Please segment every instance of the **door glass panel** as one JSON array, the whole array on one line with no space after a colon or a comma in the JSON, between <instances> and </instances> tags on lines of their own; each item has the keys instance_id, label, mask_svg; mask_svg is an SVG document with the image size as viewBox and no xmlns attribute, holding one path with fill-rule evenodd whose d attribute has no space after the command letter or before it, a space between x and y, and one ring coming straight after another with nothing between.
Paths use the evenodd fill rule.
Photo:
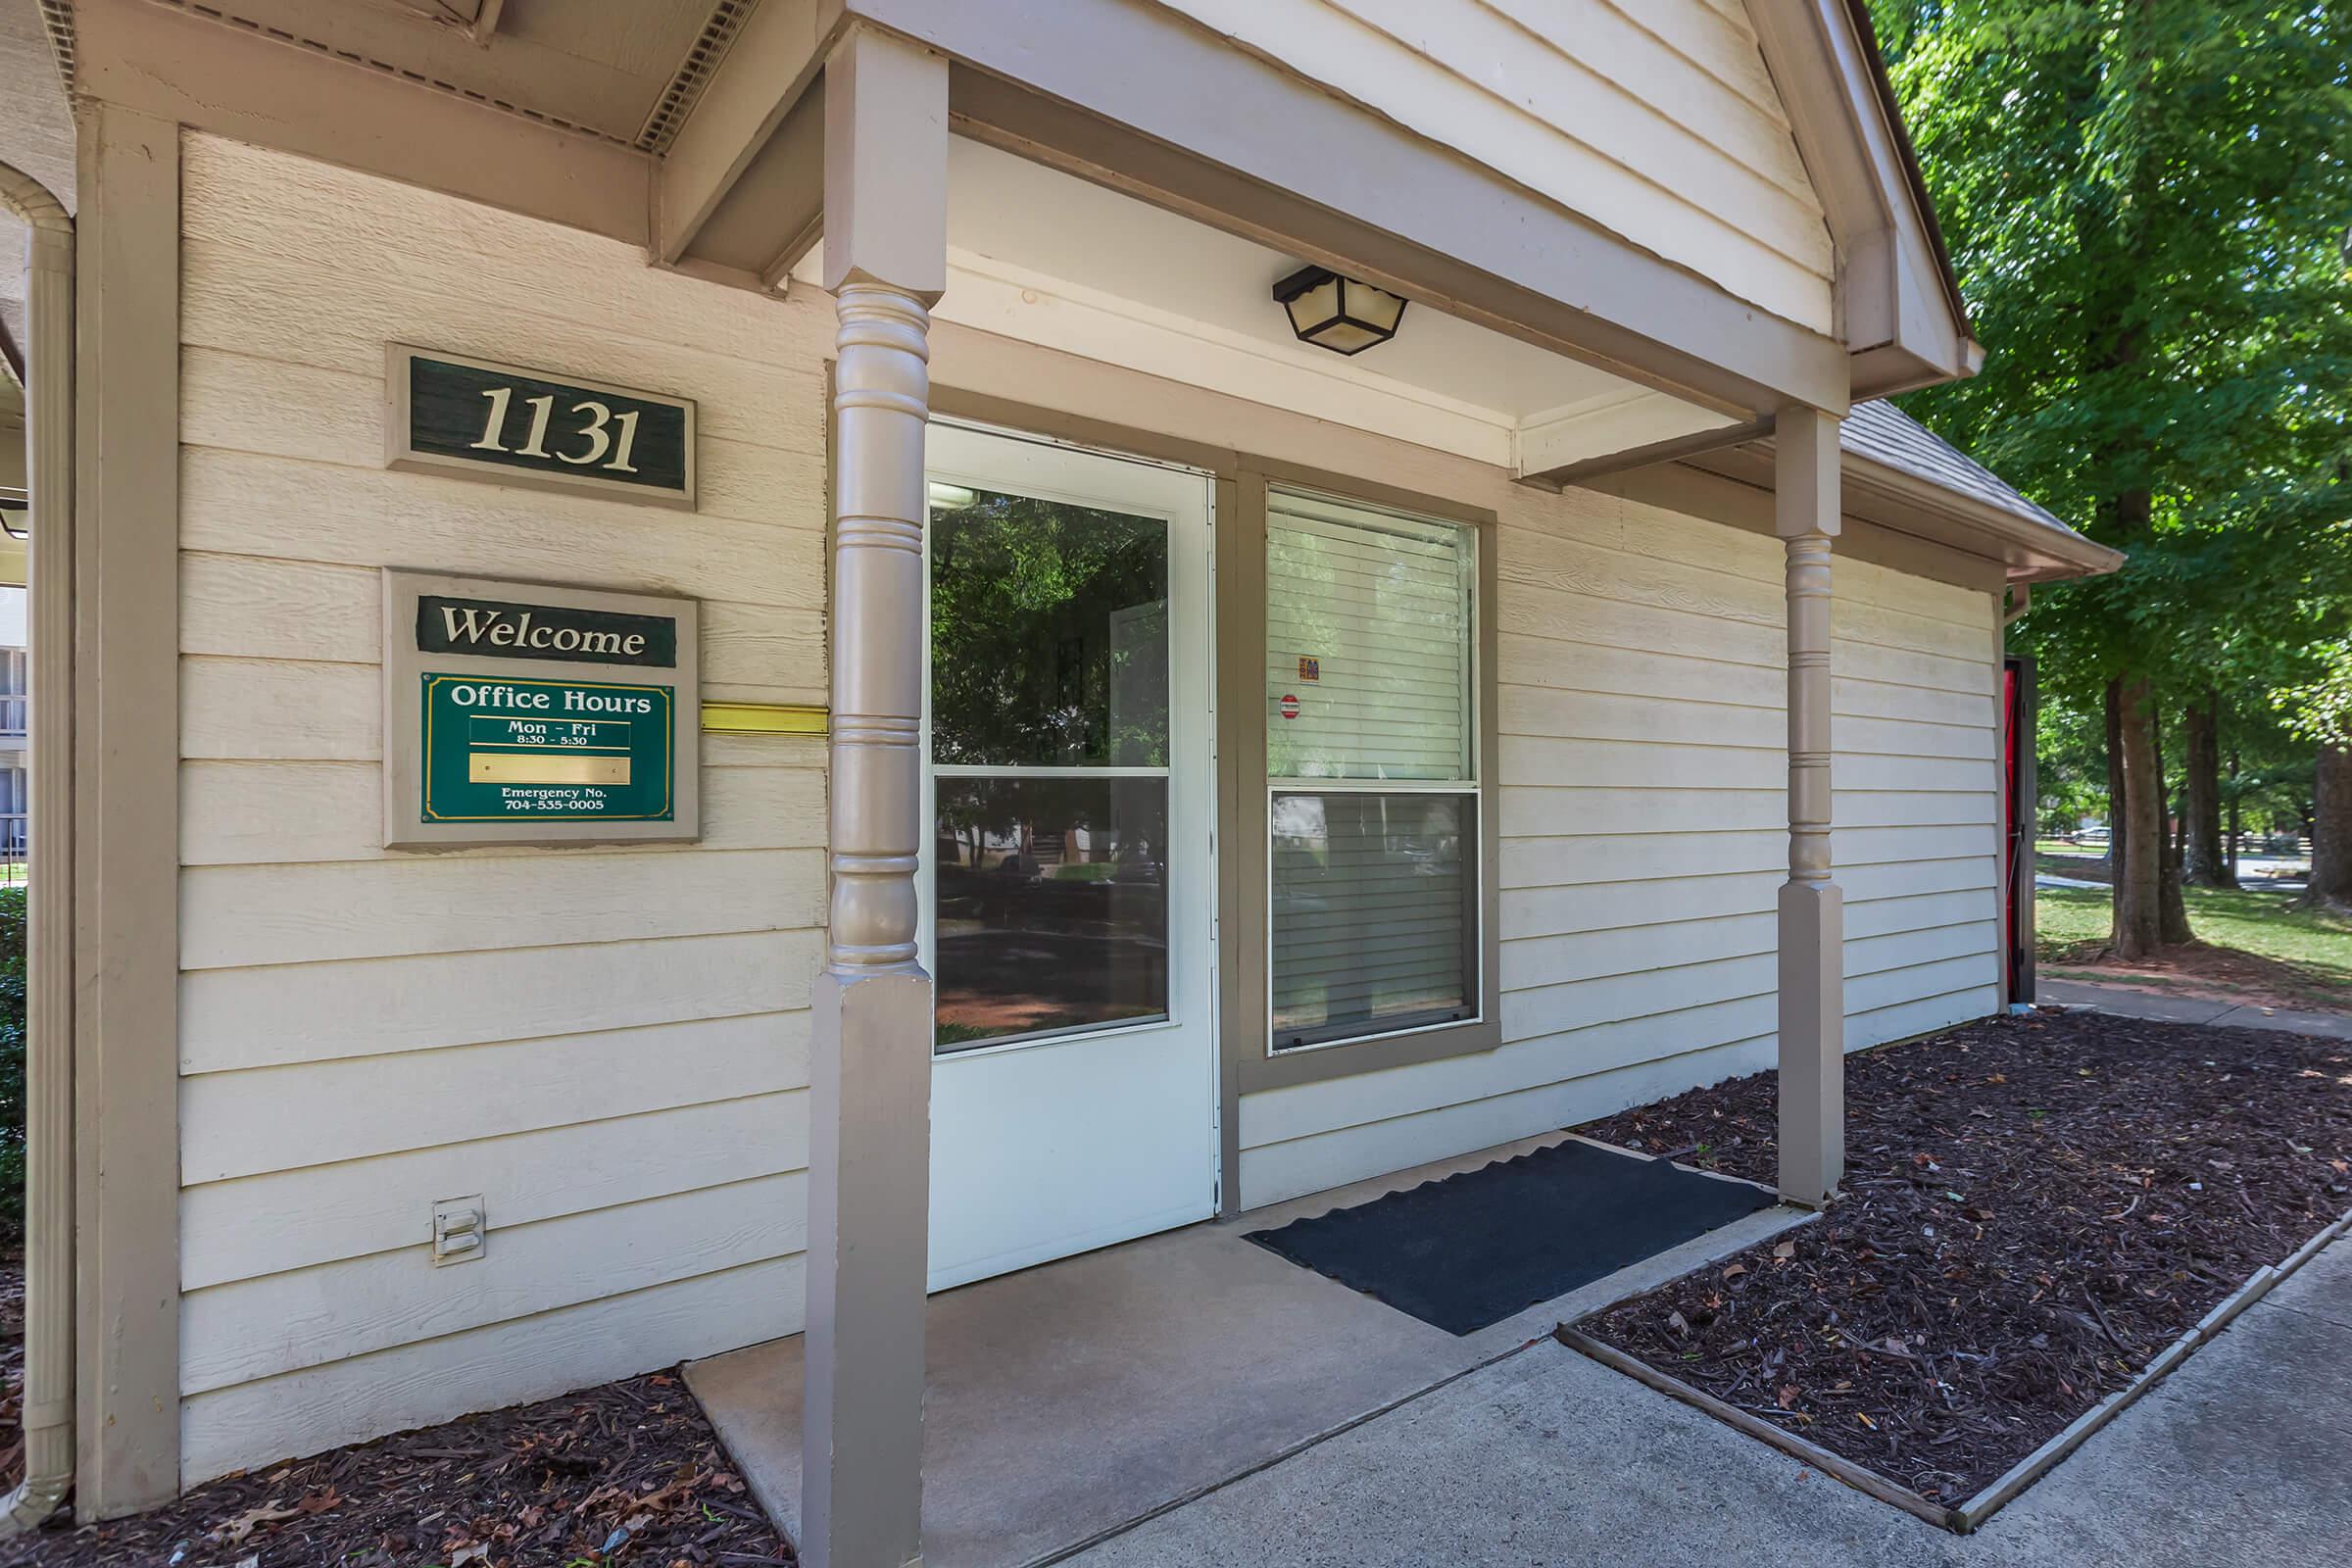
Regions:
<instances>
[{"instance_id":1,"label":"door glass panel","mask_svg":"<svg viewBox=\"0 0 2352 1568\"><path fill-rule=\"evenodd\" d=\"M932 747L940 764L1164 766L1167 761L1167 543L1166 522L1054 501L941 484L933 488L931 531Z\"/></svg>"},{"instance_id":2,"label":"door glass panel","mask_svg":"<svg viewBox=\"0 0 2352 1568\"><path fill-rule=\"evenodd\" d=\"M933 957L937 990L935 1048L941 1052L1168 1016L1168 534L1165 520L1018 494L936 482L931 488L930 565Z\"/></svg>"},{"instance_id":3,"label":"door glass panel","mask_svg":"<svg viewBox=\"0 0 2352 1568\"><path fill-rule=\"evenodd\" d=\"M935 891L936 1047L941 1053L1002 1039L1163 1017L1167 1009L1167 780L1159 777L998 777L945 776L936 780Z\"/></svg>"}]
</instances>

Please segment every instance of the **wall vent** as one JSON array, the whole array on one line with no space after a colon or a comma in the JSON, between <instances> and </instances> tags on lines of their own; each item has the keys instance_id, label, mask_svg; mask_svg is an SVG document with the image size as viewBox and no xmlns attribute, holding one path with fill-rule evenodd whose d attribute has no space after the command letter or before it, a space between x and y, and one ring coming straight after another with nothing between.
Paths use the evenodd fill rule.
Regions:
<instances>
[{"instance_id":1,"label":"wall vent","mask_svg":"<svg viewBox=\"0 0 2352 1568\"><path fill-rule=\"evenodd\" d=\"M716 0L707 23L648 117L634 143L638 149L657 155L665 154L758 0Z\"/></svg>"},{"instance_id":2,"label":"wall vent","mask_svg":"<svg viewBox=\"0 0 2352 1568\"><path fill-rule=\"evenodd\" d=\"M71 0L38 0L40 14L65 89L70 99L75 90L75 30Z\"/></svg>"}]
</instances>

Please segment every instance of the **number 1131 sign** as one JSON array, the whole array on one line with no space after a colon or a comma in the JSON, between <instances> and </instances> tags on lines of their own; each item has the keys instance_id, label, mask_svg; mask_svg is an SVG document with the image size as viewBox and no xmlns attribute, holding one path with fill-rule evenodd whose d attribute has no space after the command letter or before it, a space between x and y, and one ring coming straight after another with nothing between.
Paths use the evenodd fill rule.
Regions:
<instances>
[{"instance_id":1,"label":"number 1131 sign","mask_svg":"<svg viewBox=\"0 0 2352 1568\"><path fill-rule=\"evenodd\" d=\"M387 462L394 468L437 472L544 488L588 489L613 496L689 509L695 506L695 403L685 400L393 343L387 355Z\"/></svg>"}]
</instances>

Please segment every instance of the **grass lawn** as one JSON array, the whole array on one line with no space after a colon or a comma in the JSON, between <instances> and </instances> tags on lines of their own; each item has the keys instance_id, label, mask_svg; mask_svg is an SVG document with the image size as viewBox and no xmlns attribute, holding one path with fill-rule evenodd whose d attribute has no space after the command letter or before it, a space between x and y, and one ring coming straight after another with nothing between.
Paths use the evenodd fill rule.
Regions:
<instances>
[{"instance_id":1,"label":"grass lawn","mask_svg":"<svg viewBox=\"0 0 2352 1568\"><path fill-rule=\"evenodd\" d=\"M2290 893L2184 889L2190 924L2206 954L2187 949L2175 963L2155 965L2134 978L2216 984L2224 988L2273 989L2287 1000L2352 1007L2352 922L2297 907ZM2106 889L2043 888L2036 893L2036 948L2044 965L2073 969L2094 964L2110 931L2110 896Z\"/></svg>"}]
</instances>

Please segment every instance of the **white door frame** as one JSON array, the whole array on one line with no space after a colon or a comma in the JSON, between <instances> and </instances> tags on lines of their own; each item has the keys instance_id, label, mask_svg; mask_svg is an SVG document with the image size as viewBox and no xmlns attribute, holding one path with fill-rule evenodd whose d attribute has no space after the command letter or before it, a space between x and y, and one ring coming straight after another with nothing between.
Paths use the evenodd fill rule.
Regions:
<instances>
[{"instance_id":1,"label":"white door frame","mask_svg":"<svg viewBox=\"0 0 2352 1568\"><path fill-rule=\"evenodd\" d=\"M1217 917L1214 596L1214 476L1205 471L969 421L934 418L928 430L926 479L1022 493L1168 521L1169 733L1168 767L952 767L935 772L931 759L930 528L924 534L924 634L920 867L916 876L919 954L936 976L935 779L964 773L1058 777L1166 776L1168 783L1168 1014L1161 1018L972 1046L933 1058L931 1289L936 1291L1216 1215L1221 1173ZM971 1126L959 1124L959 1095L977 1090L1007 1105L1117 1087L1119 1043L1153 1041L1166 1043L1161 1081L1192 1101L1195 1118L1168 1127L1173 1152L1156 1203L1123 1208L1098 1226L1047 1212L1058 1199L1078 1205L1084 1186L1026 1183L976 1179L985 1152ZM958 1231L989 1225L988 1202L1026 1202L1034 1224L1001 1223L1004 1245L959 1246ZM1198 1151L1198 1167L1177 1172L1190 1151ZM1197 1085L1177 1058L1200 1065ZM1106 493L1104 477L1134 481Z\"/></svg>"}]
</instances>

